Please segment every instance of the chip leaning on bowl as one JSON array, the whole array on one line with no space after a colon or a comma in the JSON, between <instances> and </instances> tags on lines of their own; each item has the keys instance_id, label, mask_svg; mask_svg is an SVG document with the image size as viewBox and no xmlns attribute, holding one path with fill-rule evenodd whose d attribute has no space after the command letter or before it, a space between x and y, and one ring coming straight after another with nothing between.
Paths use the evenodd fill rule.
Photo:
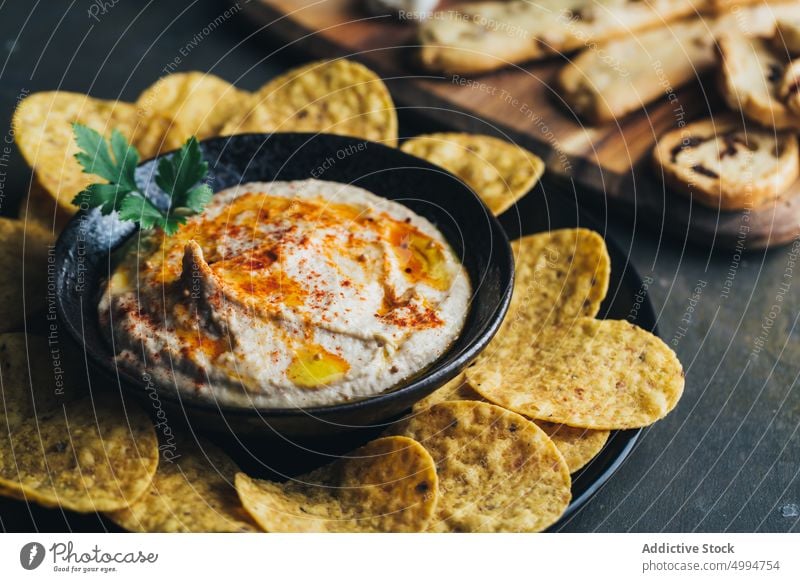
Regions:
<instances>
[{"instance_id":1,"label":"chip leaning on bowl","mask_svg":"<svg viewBox=\"0 0 800 582\"><path fill-rule=\"evenodd\" d=\"M157 113L145 118L134 105L120 101L111 101L95 99L83 94L60 91L32 93L21 101L14 114L12 121L15 140L25 160L35 172L38 182L57 202L60 208L69 213L74 213L76 209L72 202L74 196L95 180L83 172L73 156L79 151L72 134L72 123L82 123L107 135L115 127L132 142L145 157L151 157L162 151L168 151L180 145L168 136L171 121Z\"/></svg>"}]
</instances>

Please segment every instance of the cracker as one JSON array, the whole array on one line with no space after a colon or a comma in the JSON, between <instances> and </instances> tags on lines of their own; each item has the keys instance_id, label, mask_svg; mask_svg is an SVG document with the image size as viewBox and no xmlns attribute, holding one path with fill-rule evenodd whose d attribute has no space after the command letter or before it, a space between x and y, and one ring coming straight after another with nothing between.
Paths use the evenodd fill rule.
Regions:
<instances>
[{"instance_id":1,"label":"cracker","mask_svg":"<svg viewBox=\"0 0 800 582\"><path fill-rule=\"evenodd\" d=\"M242 473L236 474L236 488L244 507L263 529L270 532L411 532L424 530L432 517L438 497L438 483L433 459L423 446L409 438L396 436L376 439L337 462L283 484L253 479Z\"/></svg>"},{"instance_id":2,"label":"cracker","mask_svg":"<svg viewBox=\"0 0 800 582\"><path fill-rule=\"evenodd\" d=\"M783 100L790 111L795 114L800 115L800 59L796 59L788 64L785 69L779 90L779 97Z\"/></svg>"},{"instance_id":3,"label":"cracker","mask_svg":"<svg viewBox=\"0 0 800 582\"><path fill-rule=\"evenodd\" d=\"M18 220L0 217L0 272L4 273L0 286L0 332L19 330L23 328L27 317L46 308L46 296L48 255L54 237L39 225Z\"/></svg>"},{"instance_id":4,"label":"cracker","mask_svg":"<svg viewBox=\"0 0 800 582\"><path fill-rule=\"evenodd\" d=\"M10 491L13 496L49 507L60 507L79 512L109 511L127 506L148 490L158 464L158 444L153 426L149 419L139 408L129 404L124 408L112 399L95 397L77 400L43 413L0 434L0 489Z\"/></svg>"},{"instance_id":5,"label":"cracker","mask_svg":"<svg viewBox=\"0 0 800 582\"><path fill-rule=\"evenodd\" d=\"M518 345L514 358L491 359L482 357L477 365L466 370L467 380L487 400L531 418L583 428L603 430L636 428L648 425L663 417L675 407L683 391L684 377L681 365L673 351L661 340L652 334L625 321L582 318L572 322L543 329L533 341Z\"/></svg>"},{"instance_id":6,"label":"cracker","mask_svg":"<svg viewBox=\"0 0 800 582\"><path fill-rule=\"evenodd\" d=\"M760 4L764 5L775 4L779 4L785 0L705 0L702 8L708 12L723 14L731 12L737 14L741 13L747 5Z\"/></svg>"},{"instance_id":7,"label":"cracker","mask_svg":"<svg viewBox=\"0 0 800 582\"><path fill-rule=\"evenodd\" d=\"M253 98L250 107L229 121L220 132L225 135L254 132L299 132L330 133L356 137L392 146L396 144L398 131L397 115L390 95L384 83L374 72L354 61L341 59L332 61L317 61L290 71L276 78L261 88Z\"/></svg>"},{"instance_id":8,"label":"cracker","mask_svg":"<svg viewBox=\"0 0 800 582\"><path fill-rule=\"evenodd\" d=\"M249 532L260 531L242 506L233 484L234 478L239 468L223 451L205 440L198 442L186 438L179 441L176 459L162 459L149 490L128 508L106 513L111 520L129 531L146 532Z\"/></svg>"},{"instance_id":9,"label":"cracker","mask_svg":"<svg viewBox=\"0 0 800 582\"><path fill-rule=\"evenodd\" d=\"M157 114L173 121L171 137L181 143L194 135L200 140L218 135L227 121L249 105L251 96L248 92L239 90L226 81L214 75L200 72L185 72L166 75L142 92L136 102L137 106L149 115Z\"/></svg>"},{"instance_id":10,"label":"cracker","mask_svg":"<svg viewBox=\"0 0 800 582\"><path fill-rule=\"evenodd\" d=\"M512 206L532 189L544 172L545 166L541 159L525 149L503 140L483 135L459 133L438 133L418 136L404 142L401 149L405 152L427 160L453 173L475 191L493 214L499 215Z\"/></svg>"},{"instance_id":11,"label":"cracker","mask_svg":"<svg viewBox=\"0 0 800 582\"><path fill-rule=\"evenodd\" d=\"M721 15L691 18L620 37L604 44L601 50L590 45L561 68L556 78L558 95L563 98L570 108L592 123L609 123L641 109L648 104L664 97L665 88L669 88L670 92L698 79L716 64L715 38L719 34L737 30L747 36L763 36L772 34L775 27L775 7L761 5L742 7Z\"/></svg>"},{"instance_id":12,"label":"cracker","mask_svg":"<svg viewBox=\"0 0 800 582\"><path fill-rule=\"evenodd\" d=\"M488 403L471 401L438 403L426 411L408 418L389 430L393 433L405 435L421 442L434 458L439 479L439 499L436 515L429 529L438 532L531 532L542 531L557 521L571 500L571 480L566 462L549 437L534 423L519 415Z\"/></svg>"},{"instance_id":13,"label":"cracker","mask_svg":"<svg viewBox=\"0 0 800 582\"><path fill-rule=\"evenodd\" d=\"M596 430L570 427L562 424L555 424L543 421L533 420L550 437L565 459L571 473L574 473L583 467L601 451L610 436L610 430ZM415 404L412 410L414 414L422 413L436 404L443 402L466 400L489 402L473 389L466 379L466 375L462 373L454 379Z\"/></svg>"},{"instance_id":14,"label":"cracker","mask_svg":"<svg viewBox=\"0 0 800 582\"><path fill-rule=\"evenodd\" d=\"M79 150L73 138L72 123L77 122L87 125L108 137L115 127L138 148L143 159L154 156L159 152L173 149L181 145L169 138L170 121L157 115L144 116L134 104L117 101L106 101L92 98L84 94L56 91L35 93L24 99L16 109L12 121L16 143L26 161L34 171L39 182L54 198L62 209L71 214L77 210L72 204L73 198L89 184L99 181L98 177L83 173L81 166L73 157Z\"/></svg>"}]
</instances>

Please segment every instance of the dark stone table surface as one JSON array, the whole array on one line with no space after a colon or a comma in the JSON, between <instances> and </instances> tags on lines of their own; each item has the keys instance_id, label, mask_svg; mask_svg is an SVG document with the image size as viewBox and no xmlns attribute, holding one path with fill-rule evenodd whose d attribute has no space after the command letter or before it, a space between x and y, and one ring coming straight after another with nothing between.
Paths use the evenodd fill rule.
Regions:
<instances>
[{"instance_id":1,"label":"dark stone table surface","mask_svg":"<svg viewBox=\"0 0 800 582\"><path fill-rule=\"evenodd\" d=\"M800 244L770 251L724 251L695 246L676 236L664 234L657 220L642 216L618 216L613 208L590 209L606 226L606 234L628 252L631 264L647 280L662 336L677 352L686 369L686 392L676 412L644 432L638 446L610 482L562 528L566 531L644 531L779 532L800 531L800 333ZM246 89L255 89L277 73L298 62L300 57L270 43L268 32L259 32L238 12L221 18L230 4L212 1L169 2L121 0L72 1L0 2L0 130L8 140L11 114L18 99L29 92L57 89L85 92L100 98L134 100L141 90L169 70L208 70ZM31 176L16 151L0 160L0 212L13 216ZM401 115L401 134L407 135L439 129ZM544 183L550 194L572 203L570 191ZM22 528L0 510L0 530Z\"/></svg>"}]
</instances>

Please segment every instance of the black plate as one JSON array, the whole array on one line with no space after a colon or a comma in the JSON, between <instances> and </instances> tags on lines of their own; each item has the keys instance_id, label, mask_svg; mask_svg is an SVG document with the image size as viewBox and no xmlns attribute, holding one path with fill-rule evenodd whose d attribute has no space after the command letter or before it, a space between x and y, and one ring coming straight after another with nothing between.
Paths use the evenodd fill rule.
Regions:
<instances>
[{"instance_id":1,"label":"black plate","mask_svg":"<svg viewBox=\"0 0 800 582\"><path fill-rule=\"evenodd\" d=\"M338 453L354 448L375 435L378 431L356 435L346 435L320 443L307 443L307 448L313 451L302 450L292 442L272 443L268 451L228 440L220 443L234 456L244 470L268 476L297 474L328 461ZM604 233L604 227L575 207L574 200L560 192L556 193L540 185L515 207L504 214L500 221L510 238L561 227L583 226ZM612 265L609 292L601 311L602 318L627 319L635 310L637 326L656 332L656 317L646 293L646 288L624 252L611 240L607 240ZM97 515L81 515L59 510L48 510L37 506L0 498L0 529L8 531L120 531L117 526ZM610 478L634 448L642 430L614 431L601 453L573 477L572 501L560 522L552 527L551 531L558 530L561 524L581 508Z\"/></svg>"}]
</instances>

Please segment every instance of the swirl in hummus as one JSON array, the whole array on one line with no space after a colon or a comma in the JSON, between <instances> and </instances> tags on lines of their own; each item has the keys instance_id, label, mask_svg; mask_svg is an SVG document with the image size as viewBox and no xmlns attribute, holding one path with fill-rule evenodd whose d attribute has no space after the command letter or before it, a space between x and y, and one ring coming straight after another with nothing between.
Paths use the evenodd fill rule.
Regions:
<instances>
[{"instance_id":1,"label":"swirl in hummus","mask_svg":"<svg viewBox=\"0 0 800 582\"><path fill-rule=\"evenodd\" d=\"M432 364L459 335L466 317L471 291L467 274L438 228L406 207L354 186L324 181L308 180L290 182L250 183L217 193L202 215L192 217L173 237L159 232L143 233L121 250L98 307L102 328L111 334L120 366L153 376L161 385L173 385L184 394L235 405L281 408L326 405L374 395L394 387Z\"/></svg>"}]
</instances>

